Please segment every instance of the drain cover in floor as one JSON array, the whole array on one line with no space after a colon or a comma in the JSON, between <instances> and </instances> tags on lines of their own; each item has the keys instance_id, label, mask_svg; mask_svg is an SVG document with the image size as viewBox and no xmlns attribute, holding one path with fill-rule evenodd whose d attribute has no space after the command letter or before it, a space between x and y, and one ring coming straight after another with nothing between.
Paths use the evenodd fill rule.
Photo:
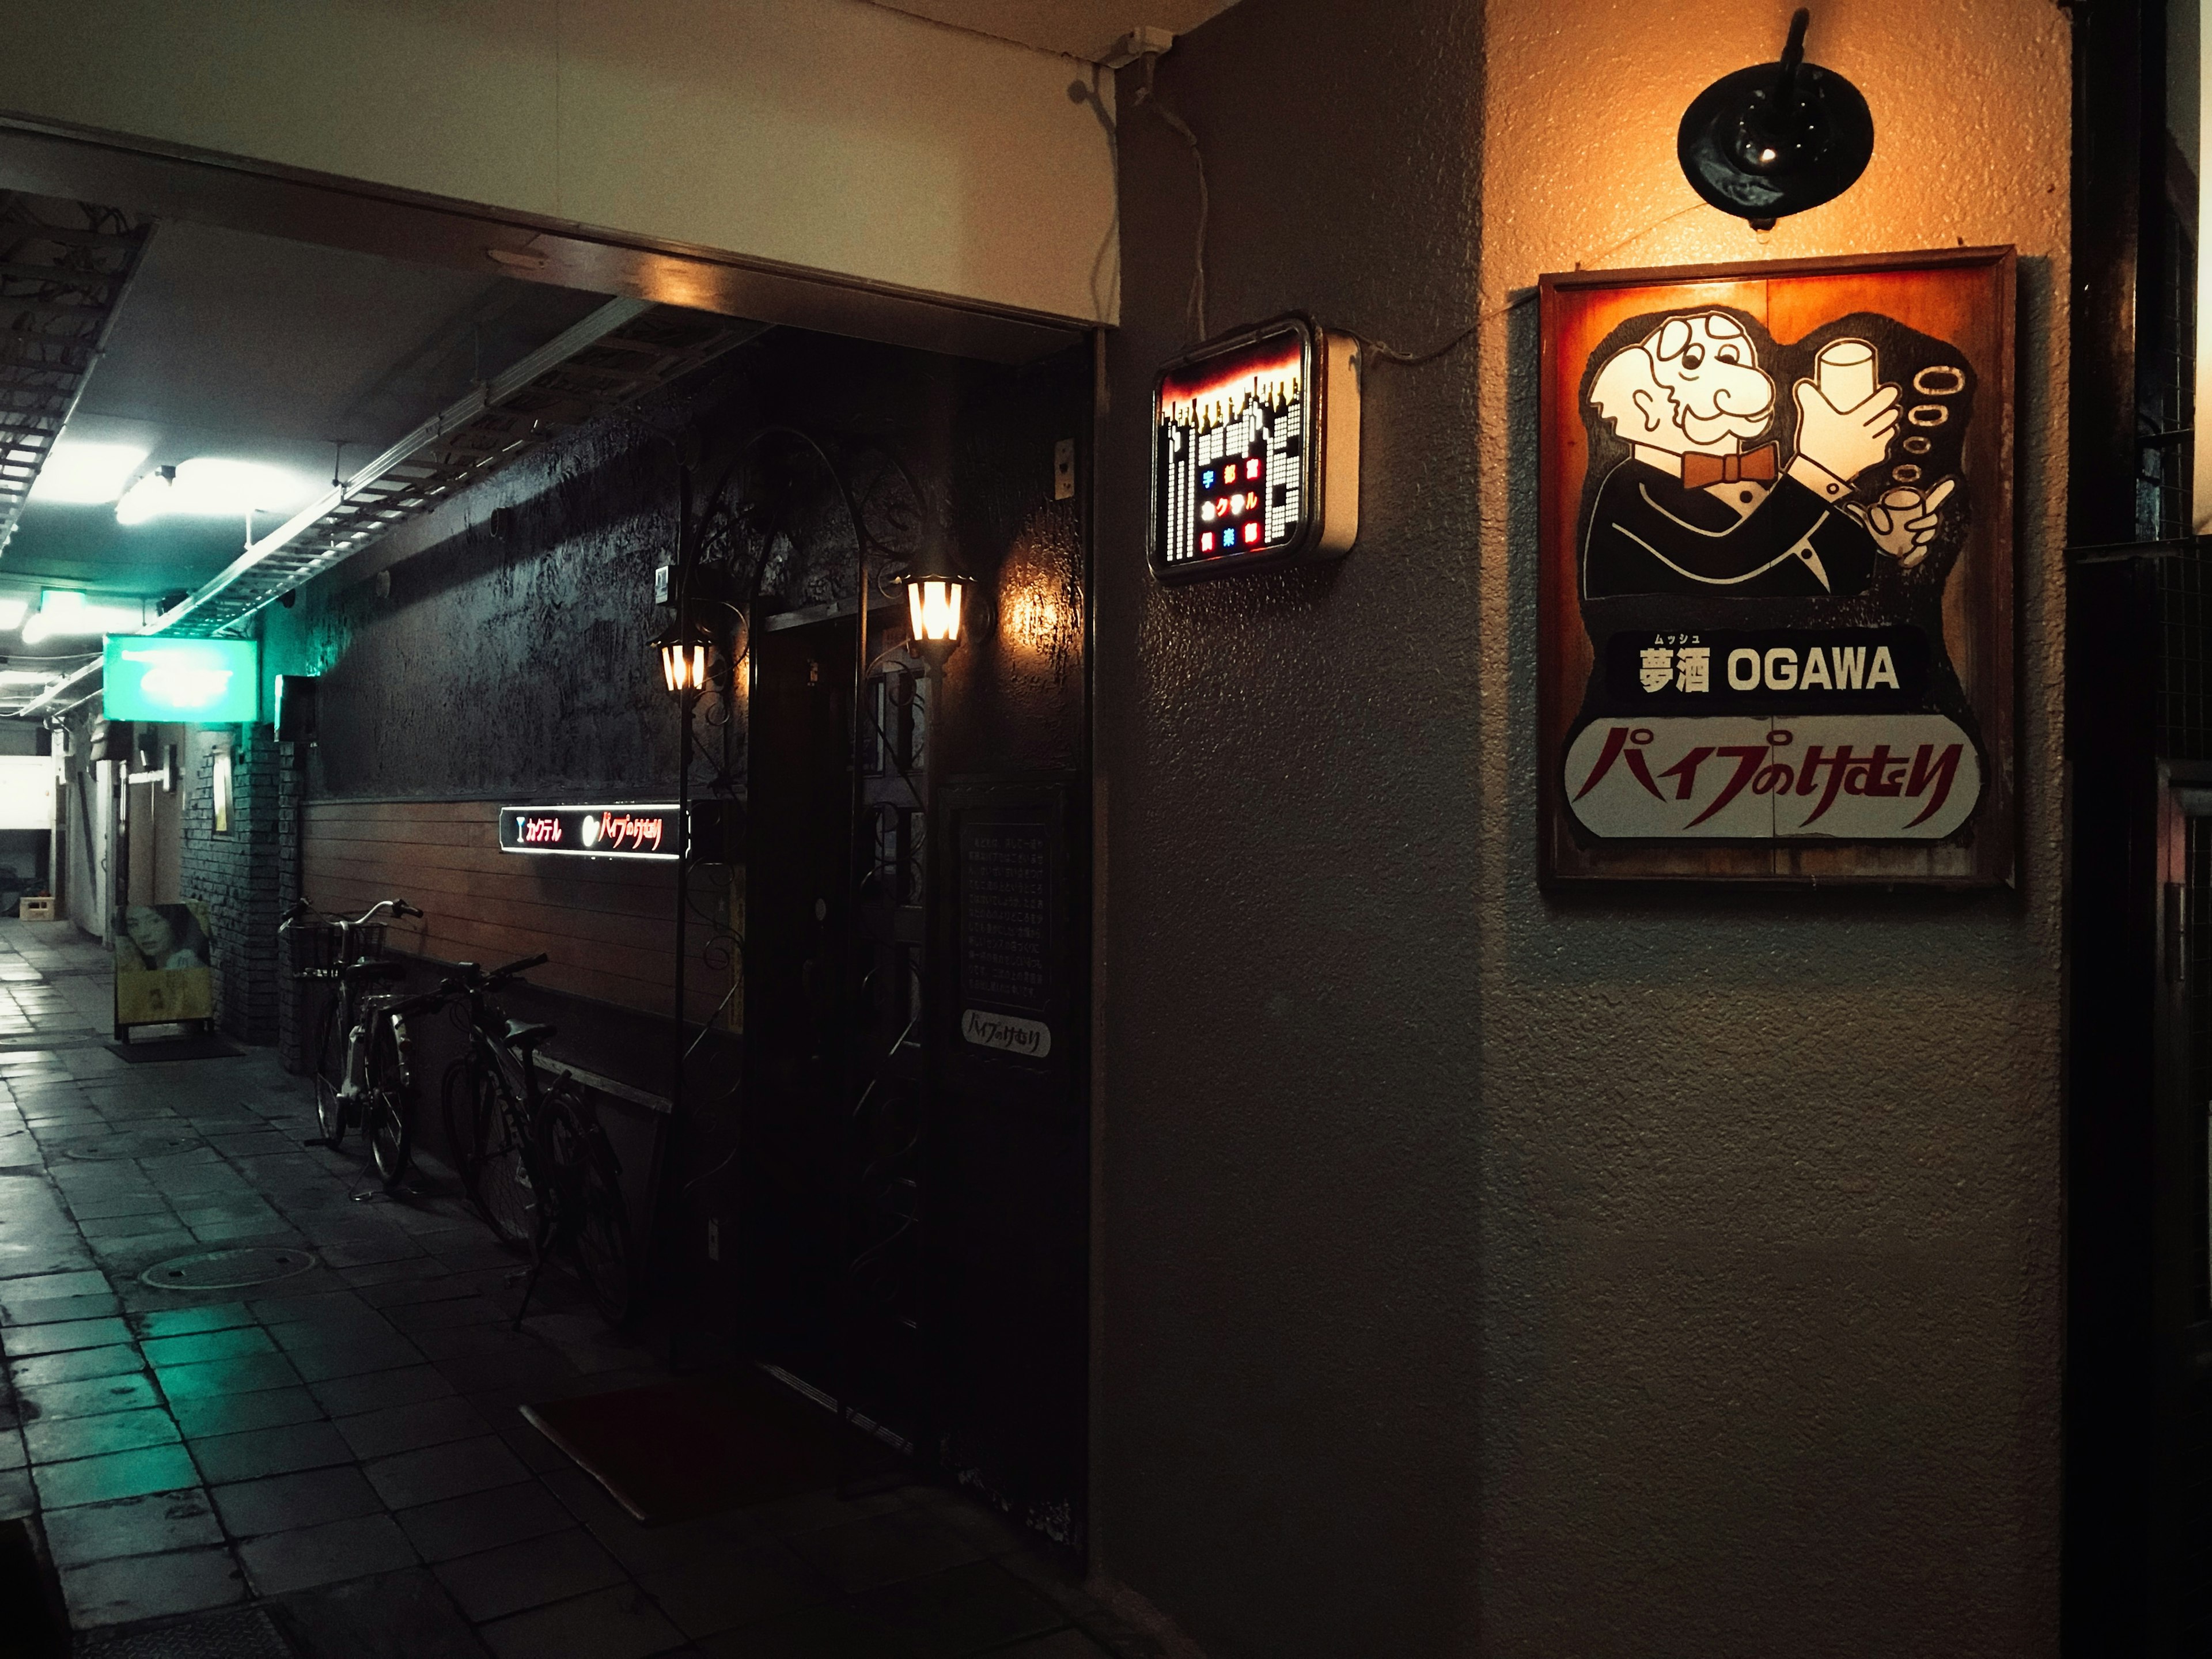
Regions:
<instances>
[{"instance_id":1,"label":"drain cover in floor","mask_svg":"<svg viewBox=\"0 0 2212 1659\"><path fill-rule=\"evenodd\" d=\"M90 1160L138 1159L168 1157L202 1149L206 1144L201 1136L191 1132L131 1131L91 1138L66 1148L67 1155L74 1159Z\"/></svg>"},{"instance_id":2,"label":"drain cover in floor","mask_svg":"<svg viewBox=\"0 0 2212 1659\"><path fill-rule=\"evenodd\" d=\"M315 1257L305 1249L259 1247L198 1252L155 1263L141 1273L142 1281L153 1287L182 1291L226 1289L264 1284L291 1277L319 1266Z\"/></svg>"},{"instance_id":3,"label":"drain cover in floor","mask_svg":"<svg viewBox=\"0 0 2212 1659\"><path fill-rule=\"evenodd\" d=\"M155 1628L143 1627L122 1632L92 1632L79 1637L74 1650L76 1659L295 1659L295 1650L285 1641L264 1607L231 1607Z\"/></svg>"}]
</instances>

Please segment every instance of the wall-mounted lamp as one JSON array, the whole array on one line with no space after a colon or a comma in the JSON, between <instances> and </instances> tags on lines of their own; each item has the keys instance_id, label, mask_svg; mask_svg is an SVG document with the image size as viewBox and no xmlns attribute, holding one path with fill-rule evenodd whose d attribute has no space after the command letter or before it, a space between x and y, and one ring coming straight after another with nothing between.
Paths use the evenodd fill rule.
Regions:
<instances>
[{"instance_id":1,"label":"wall-mounted lamp","mask_svg":"<svg viewBox=\"0 0 2212 1659\"><path fill-rule=\"evenodd\" d=\"M941 536L931 535L902 580L906 586L913 649L933 667L941 667L962 641L963 623L972 616L972 579L955 568L948 545Z\"/></svg>"},{"instance_id":2,"label":"wall-mounted lamp","mask_svg":"<svg viewBox=\"0 0 2212 1659\"><path fill-rule=\"evenodd\" d=\"M672 694L704 690L715 642L713 632L703 624L673 623L653 644L661 663L665 687Z\"/></svg>"},{"instance_id":3,"label":"wall-mounted lamp","mask_svg":"<svg viewBox=\"0 0 2212 1659\"><path fill-rule=\"evenodd\" d=\"M1802 59L1809 11L1801 9L1794 15L1781 61L1734 71L1705 88L1686 111L1678 135L1678 156L1688 181L1705 200L1721 210L1747 220L1755 230L1771 229L1778 218L1826 204L1856 183L1870 159L1874 145L1873 121L1864 98L1847 79Z\"/></svg>"}]
</instances>

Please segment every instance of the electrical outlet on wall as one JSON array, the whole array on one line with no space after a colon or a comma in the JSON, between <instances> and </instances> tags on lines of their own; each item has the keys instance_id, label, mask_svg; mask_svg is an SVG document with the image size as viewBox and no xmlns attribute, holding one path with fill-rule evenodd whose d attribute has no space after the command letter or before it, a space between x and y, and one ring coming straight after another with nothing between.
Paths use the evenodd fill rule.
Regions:
<instances>
[{"instance_id":1,"label":"electrical outlet on wall","mask_svg":"<svg viewBox=\"0 0 2212 1659\"><path fill-rule=\"evenodd\" d=\"M1054 501L1072 500L1076 491L1076 444L1073 439L1062 439L1056 443L1054 452Z\"/></svg>"}]
</instances>

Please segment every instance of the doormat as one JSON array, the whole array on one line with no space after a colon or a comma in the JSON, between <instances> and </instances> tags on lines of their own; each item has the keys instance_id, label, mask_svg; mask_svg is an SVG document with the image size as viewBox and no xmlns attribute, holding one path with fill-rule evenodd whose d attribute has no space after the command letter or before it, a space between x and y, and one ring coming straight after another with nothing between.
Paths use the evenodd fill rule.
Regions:
<instances>
[{"instance_id":1,"label":"doormat","mask_svg":"<svg viewBox=\"0 0 2212 1659\"><path fill-rule=\"evenodd\" d=\"M525 1406L522 1415L603 1486L634 1518L648 1526L666 1523L860 1480L895 1479L908 1467L890 1449L762 1376L743 1375L724 1378L697 1378Z\"/></svg>"},{"instance_id":2,"label":"doormat","mask_svg":"<svg viewBox=\"0 0 2212 1659\"><path fill-rule=\"evenodd\" d=\"M212 1034L205 1036L128 1042L108 1041L102 1045L131 1064L139 1064L242 1056L247 1051L226 1038Z\"/></svg>"},{"instance_id":3,"label":"doormat","mask_svg":"<svg viewBox=\"0 0 2212 1659\"><path fill-rule=\"evenodd\" d=\"M36 1522L26 1516L0 1522L0 1609L4 1609L4 1626L0 1627L1 1651L26 1659L70 1659L70 1635L59 1584Z\"/></svg>"},{"instance_id":4,"label":"doormat","mask_svg":"<svg viewBox=\"0 0 2212 1659\"><path fill-rule=\"evenodd\" d=\"M123 1630L89 1632L77 1638L74 1659L295 1659L295 1650L280 1632L264 1607L229 1607L157 1626L139 1626Z\"/></svg>"}]
</instances>

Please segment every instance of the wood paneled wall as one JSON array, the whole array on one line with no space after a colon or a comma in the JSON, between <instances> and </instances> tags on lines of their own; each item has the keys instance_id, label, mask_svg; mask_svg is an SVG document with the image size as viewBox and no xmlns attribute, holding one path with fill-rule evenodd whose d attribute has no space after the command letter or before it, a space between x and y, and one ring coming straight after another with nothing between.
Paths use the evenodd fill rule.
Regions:
<instances>
[{"instance_id":1,"label":"wood paneled wall","mask_svg":"<svg viewBox=\"0 0 2212 1659\"><path fill-rule=\"evenodd\" d=\"M496 847L496 802L339 802L312 804L305 814L304 892L318 909L354 915L385 897L399 896L423 909L426 918L393 926L389 940L394 949L450 961L474 961L490 967L544 951L552 960L531 975L533 983L658 1014L669 1013L673 997L674 872L668 865L506 854ZM722 915L721 872L695 872L688 939L687 1007L693 1019L710 1018L732 988L735 963L708 967L709 920Z\"/></svg>"}]
</instances>

